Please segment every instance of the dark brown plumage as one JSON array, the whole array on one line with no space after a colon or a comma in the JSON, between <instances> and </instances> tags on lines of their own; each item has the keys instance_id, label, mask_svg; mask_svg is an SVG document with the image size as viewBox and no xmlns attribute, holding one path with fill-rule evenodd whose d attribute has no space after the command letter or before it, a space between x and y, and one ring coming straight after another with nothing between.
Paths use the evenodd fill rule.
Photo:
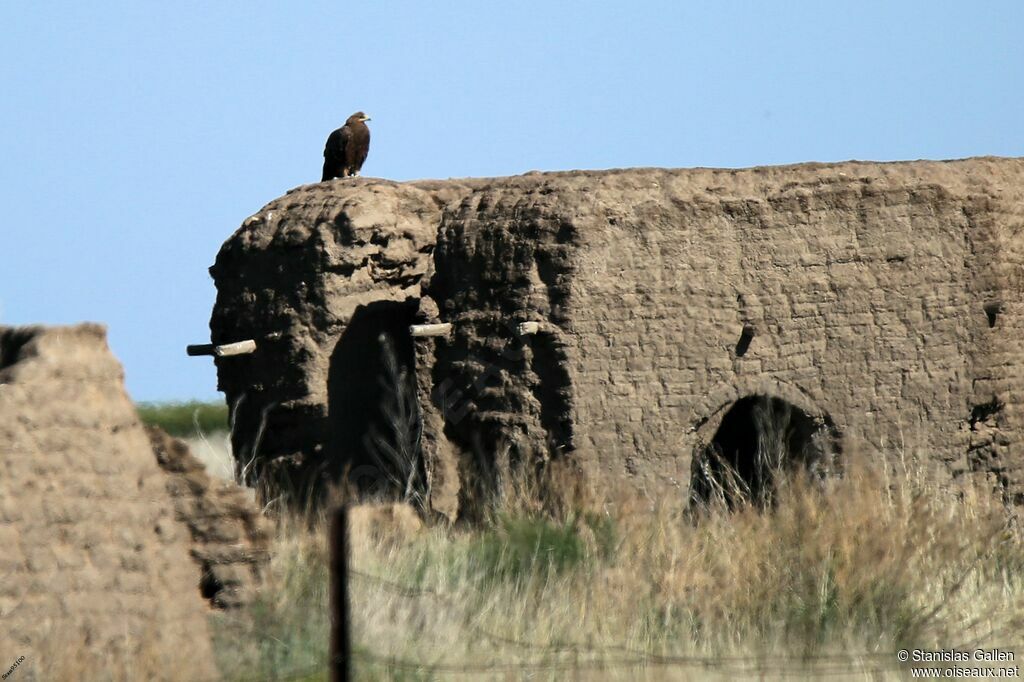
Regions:
<instances>
[{"instance_id":1,"label":"dark brown plumage","mask_svg":"<svg viewBox=\"0 0 1024 682\"><path fill-rule=\"evenodd\" d=\"M346 177L358 175L368 153L370 138L370 131L365 122L371 119L361 111L351 115L342 127L332 132L327 141L324 152L324 161L322 181L328 180L338 177Z\"/></svg>"}]
</instances>

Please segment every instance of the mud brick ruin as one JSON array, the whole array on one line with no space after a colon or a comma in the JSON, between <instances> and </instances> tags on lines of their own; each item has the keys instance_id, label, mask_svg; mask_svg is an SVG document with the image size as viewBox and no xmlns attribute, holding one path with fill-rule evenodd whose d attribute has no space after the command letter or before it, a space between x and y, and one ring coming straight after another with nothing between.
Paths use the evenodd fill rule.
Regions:
<instances>
[{"instance_id":1,"label":"mud brick ruin","mask_svg":"<svg viewBox=\"0 0 1024 682\"><path fill-rule=\"evenodd\" d=\"M187 652L188 673L203 680L215 676L207 619L211 607L236 607L252 597L268 559L269 528L248 492L233 483L211 479L182 442L141 424L123 385L123 370L107 346L105 329L97 324L68 327L0 327L0 576L0 650L25 657L33 671L18 671L39 679L70 679L60 666L88 665L72 659L83 650L100 652L99 668L130 664L139 658L156 657L171 671L183 669L182 652Z\"/></svg>"},{"instance_id":2,"label":"mud brick ruin","mask_svg":"<svg viewBox=\"0 0 1024 682\"><path fill-rule=\"evenodd\" d=\"M372 466L366 451L387 417L389 373L410 385L419 465L430 484L430 507L455 519L472 480L524 464L568 461L597 484L632 486L653 497L691 495L710 447L726 454L740 470L756 445L758 404L789 414L788 446L794 454L819 441L838 457L854 449L871 457L910 461L953 480L983 476L1011 500L1024 503L1024 316L1024 159L978 158L944 162L810 164L737 170L624 170L527 174L508 178L398 183L372 179L348 179L298 187L252 215L224 245L211 269L218 291L211 326L213 344L255 339L255 353L218 359L219 385L235 415L234 443L241 471L279 486L301 486ZM449 324L441 336L411 336L410 325ZM387 368L388 347L408 374Z\"/></svg>"}]
</instances>

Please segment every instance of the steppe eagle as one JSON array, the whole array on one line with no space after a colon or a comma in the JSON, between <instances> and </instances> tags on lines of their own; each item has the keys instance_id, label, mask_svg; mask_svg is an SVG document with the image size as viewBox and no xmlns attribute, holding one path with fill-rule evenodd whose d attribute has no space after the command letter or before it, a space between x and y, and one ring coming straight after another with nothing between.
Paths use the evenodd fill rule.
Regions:
<instances>
[{"instance_id":1,"label":"steppe eagle","mask_svg":"<svg viewBox=\"0 0 1024 682\"><path fill-rule=\"evenodd\" d=\"M365 122L371 119L361 111L351 115L343 126L331 133L325 145L322 182L338 177L357 176L369 152L370 131Z\"/></svg>"}]
</instances>

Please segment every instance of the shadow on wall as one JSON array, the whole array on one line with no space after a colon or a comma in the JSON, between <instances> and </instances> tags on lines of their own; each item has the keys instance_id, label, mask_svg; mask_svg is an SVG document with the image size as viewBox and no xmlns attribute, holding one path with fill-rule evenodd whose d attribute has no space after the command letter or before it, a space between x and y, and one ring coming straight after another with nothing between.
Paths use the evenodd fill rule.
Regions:
<instances>
[{"instance_id":1,"label":"shadow on wall","mask_svg":"<svg viewBox=\"0 0 1024 682\"><path fill-rule=\"evenodd\" d=\"M816 417L781 398L763 395L750 395L735 401L725 413L710 443L698 445L694 453L691 488L691 502L702 507L719 500L731 508L743 502L770 504L779 477L802 469L817 478L824 478L834 467L840 441L838 431L828 415Z\"/></svg>"},{"instance_id":2,"label":"shadow on wall","mask_svg":"<svg viewBox=\"0 0 1024 682\"><path fill-rule=\"evenodd\" d=\"M420 421L415 389L414 350L409 331L417 309L416 302L377 301L357 308L331 355L328 373L328 415L329 421L326 465L329 480L339 481L347 469L350 480L362 493L403 497L408 473L420 474L422 465L418 448ZM412 467L414 471L399 471L400 462Z\"/></svg>"}]
</instances>

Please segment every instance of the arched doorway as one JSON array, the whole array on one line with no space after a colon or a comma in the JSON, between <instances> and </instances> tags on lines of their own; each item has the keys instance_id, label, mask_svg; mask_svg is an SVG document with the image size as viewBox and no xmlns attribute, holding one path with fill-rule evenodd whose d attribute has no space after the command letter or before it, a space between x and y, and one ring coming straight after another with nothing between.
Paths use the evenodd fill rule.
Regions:
<instances>
[{"instance_id":1,"label":"arched doorway","mask_svg":"<svg viewBox=\"0 0 1024 682\"><path fill-rule=\"evenodd\" d=\"M691 483L691 502L702 506L719 500L731 507L747 502L759 505L770 503L781 477L801 469L823 478L832 468L839 449L838 432L828 415L815 416L779 397L758 394L743 397L732 403L725 412L712 438L699 444L694 452Z\"/></svg>"},{"instance_id":2,"label":"arched doorway","mask_svg":"<svg viewBox=\"0 0 1024 682\"><path fill-rule=\"evenodd\" d=\"M347 469L350 482L364 493L418 502L417 495L422 492L425 477L420 449L421 417L416 390L413 346L409 331L416 312L415 302L377 301L357 308L332 353L328 375L329 455L327 461L335 479Z\"/></svg>"}]
</instances>

